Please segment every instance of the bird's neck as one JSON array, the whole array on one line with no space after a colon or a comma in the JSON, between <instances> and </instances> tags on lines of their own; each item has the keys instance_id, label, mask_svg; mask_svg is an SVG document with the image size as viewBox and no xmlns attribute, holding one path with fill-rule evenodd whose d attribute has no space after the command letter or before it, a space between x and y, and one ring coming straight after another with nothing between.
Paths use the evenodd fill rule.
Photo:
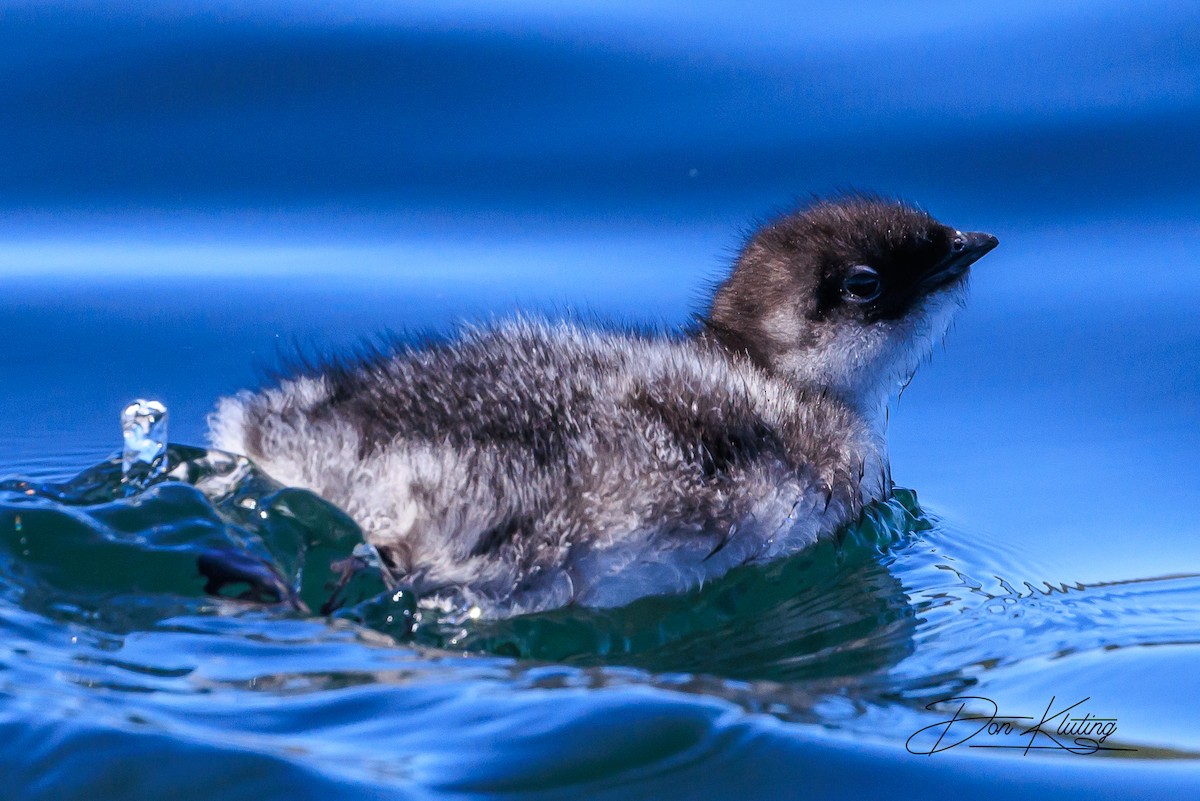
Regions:
<instances>
[{"instance_id":1,"label":"bird's neck","mask_svg":"<svg viewBox=\"0 0 1200 801\"><path fill-rule=\"evenodd\" d=\"M764 372L793 386L798 393L811 397L829 397L851 410L871 428L882 434L886 432L888 404L897 388L884 371L868 370L849 355L830 348L819 356L812 351L799 348L764 347L764 343L716 320L702 319L694 334L727 352L745 358Z\"/></svg>"},{"instance_id":2,"label":"bird's neck","mask_svg":"<svg viewBox=\"0 0 1200 801\"><path fill-rule=\"evenodd\" d=\"M898 386L882 374L876 381L846 368L854 360L846 359L839 363L827 363L802 349L768 351L754 340L716 321L704 318L693 332L696 337L736 357L744 358L773 378L791 386L798 395L813 399L826 399L844 408L861 423L860 436L864 437L862 456L865 460L862 491L864 502L880 499L890 492L891 482L887 443L888 405Z\"/></svg>"}]
</instances>

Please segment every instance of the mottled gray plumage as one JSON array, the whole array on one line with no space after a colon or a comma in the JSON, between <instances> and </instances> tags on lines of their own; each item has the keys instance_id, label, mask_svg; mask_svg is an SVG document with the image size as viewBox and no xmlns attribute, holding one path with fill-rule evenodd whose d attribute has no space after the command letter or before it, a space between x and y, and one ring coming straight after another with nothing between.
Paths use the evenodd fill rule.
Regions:
<instances>
[{"instance_id":1,"label":"mottled gray plumage","mask_svg":"<svg viewBox=\"0 0 1200 801\"><path fill-rule=\"evenodd\" d=\"M358 357L315 366L269 387L222 400L209 422L214 447L247 454L279 481L312 489L352 514L395 572L429 600L479 607L486 615L514 614L570 604L618 606L643 595L684 590L748 561L775 558L830 535L891 489L882 423L885 403L946 329L950 314L964 297L966 268L996 243L989 235L960 233L899 202L851 196L820 203L766 225L753 235L698 326L674 335L652 335L519 318L499 325L465 328L456 340L417 347L398 343Z\"/></svg>"}]
</instances>

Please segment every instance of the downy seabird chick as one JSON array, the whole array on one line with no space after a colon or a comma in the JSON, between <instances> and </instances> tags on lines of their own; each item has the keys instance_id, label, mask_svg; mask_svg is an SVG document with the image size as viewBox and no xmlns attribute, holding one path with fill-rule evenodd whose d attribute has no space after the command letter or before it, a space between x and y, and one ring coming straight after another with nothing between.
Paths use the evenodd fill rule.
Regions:
<instances>
[{"instance_id":1,"label":"downy seabird chick","mask_svg":"<svg viewBox=\"0 0 1200 801\"><path fill-rule=\"evenodd\" d=\"M931 351L965 297L968 267L998 244L991 234L960 232L901 202L858 195L820 202L770 222L752 235L697 326L675 335L652 335L525 318L463 330L456 340L417 347L400 343L349 359L332 359L259 390L223 399L209 420L213 447L246 455L283 484L309 488L352 515L393 573L428 601L500 617L568 605L618 606L642 596L688 590L739 565L793 553L856 519L865 504L886 497L891 488L884 431L886 402Z\"/></svg>"}]
</instances>

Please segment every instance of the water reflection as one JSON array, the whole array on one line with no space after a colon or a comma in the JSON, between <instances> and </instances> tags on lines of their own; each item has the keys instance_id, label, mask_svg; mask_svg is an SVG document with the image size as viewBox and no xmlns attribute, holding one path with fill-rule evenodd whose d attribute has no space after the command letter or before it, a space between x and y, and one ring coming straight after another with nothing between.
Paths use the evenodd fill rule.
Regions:
<instances>
[{"instance_id":1,"label":"water reflection","mask_svg":"<svg viewBox=\"0 0 1200 801\"><path fill-rule=\"evenodd\" d=\"M641 667L657 673L703 673L736 679L776 681L828 680L882 673L911 653L916 621L905 590L883 562L884 553L931 525L910 492L901 490L895 499L869 508L865 520L845 531L838 542L825 542L784 561L738 568L692 593L644 598L620 609L565 609L505 620L469 622L460 629L440 625L439 636L458 647L475 648L518 657L576 665L614 663Z\"/></svg>"}]
</instances>

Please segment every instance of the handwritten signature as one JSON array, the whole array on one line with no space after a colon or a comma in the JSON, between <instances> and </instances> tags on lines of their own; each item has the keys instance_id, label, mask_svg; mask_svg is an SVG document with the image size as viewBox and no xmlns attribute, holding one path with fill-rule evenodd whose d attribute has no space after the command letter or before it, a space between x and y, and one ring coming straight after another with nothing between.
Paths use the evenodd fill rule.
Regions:
<instances>
[{"instance_id":1,"label":"handwritten signature","mask_svg":"<svg viewBox=\"0 0 1200 801\"><path fill-rule=\"evenodd\" d=\"M979 741L968 744L972 748L992 748L1020 750L1025 754L1035 750L1060 750L1079 755L1088 755L1103 751L1134 751L1138 749L1104 745L1117 730L1117 718L1100 717L1080 709L1074 717L1069 714L1088 701L1089 697L1055 711L1056 697L1052 696L1040 718L1018 715L1001 715L995 700L980 696L955 696L930 703L925 708L930 711L958 704L951 718L921 728L907 739L906 748L911 754L930 755L946 751L979 737ZM1024 721L1035 721L1031 726Z\"/></svg>"}]
</instances>

